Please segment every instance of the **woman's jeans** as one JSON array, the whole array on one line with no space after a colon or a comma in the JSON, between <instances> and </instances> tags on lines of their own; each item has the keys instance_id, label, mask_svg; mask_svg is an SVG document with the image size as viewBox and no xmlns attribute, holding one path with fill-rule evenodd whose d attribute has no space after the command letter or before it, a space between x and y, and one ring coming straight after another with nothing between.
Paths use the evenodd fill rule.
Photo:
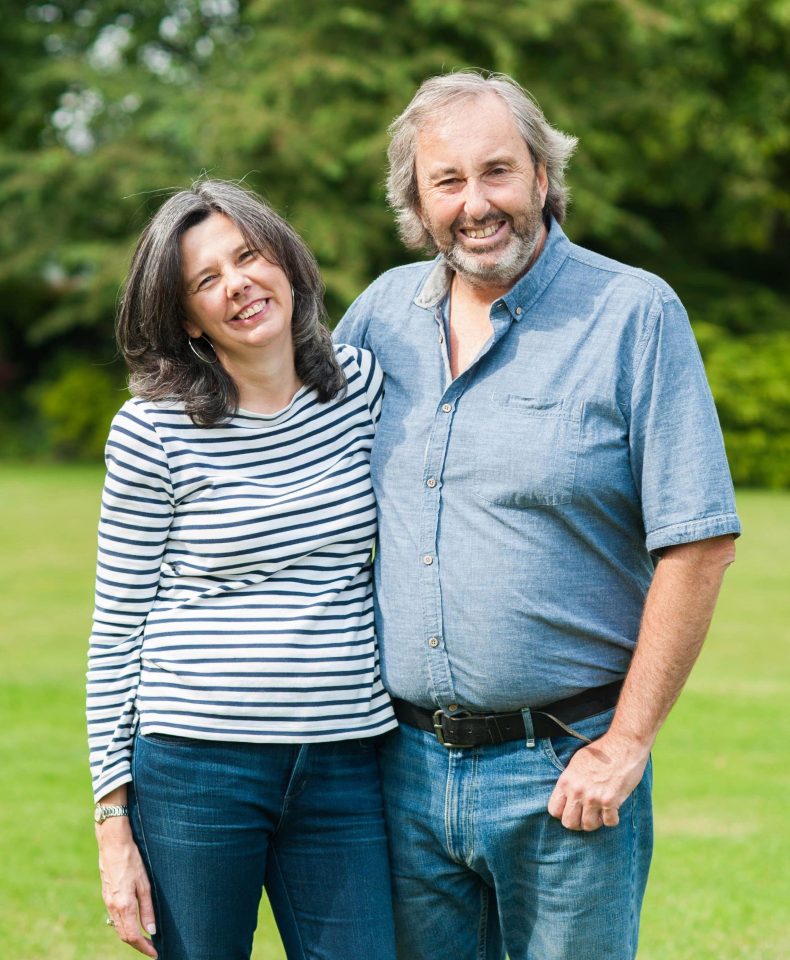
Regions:
<instances>
[{"instance_id":1,"label":"woman's jeans","mask_svg":"<svg viewBox=\"0 0 790 960\"><path fill-rule=\"evenodd\" d=\"M295 745L234 743L191 740L154 734L136 739L130 800L132 828L152 881L157 932L153 939L161 960L245 960L250 956L262 887L266 889L289 960L392 960L395 951L386 840L374 739Z\"/></svg>"}]
</instances>

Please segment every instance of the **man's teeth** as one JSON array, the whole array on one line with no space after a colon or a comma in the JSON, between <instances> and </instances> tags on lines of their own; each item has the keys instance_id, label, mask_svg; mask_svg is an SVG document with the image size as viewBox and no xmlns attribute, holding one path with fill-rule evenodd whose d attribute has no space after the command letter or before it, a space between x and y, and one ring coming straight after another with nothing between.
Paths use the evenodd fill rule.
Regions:
<instances>
[{"instance_id":1,"label":"man's teeth","mask_svg":"<svg viewBox=\"0 0 790 960\"><path fill-rule=\"evenodd\" d=\"M237 315L236 319L245 320L259 312L263 305L263 301L258 300Z\"/></svg>"},{"instance_id":2,"label":"man's teeth","mask_svg":"<svg viewBox=\"0 0 790 960\"><path fill-rule=\"evenodd\" d=\"M464 232L469 238L476 239L483 239L491 236L497 232L501 224L497 223L483 229L465 229Z\"/></svg>"}]
</instances>

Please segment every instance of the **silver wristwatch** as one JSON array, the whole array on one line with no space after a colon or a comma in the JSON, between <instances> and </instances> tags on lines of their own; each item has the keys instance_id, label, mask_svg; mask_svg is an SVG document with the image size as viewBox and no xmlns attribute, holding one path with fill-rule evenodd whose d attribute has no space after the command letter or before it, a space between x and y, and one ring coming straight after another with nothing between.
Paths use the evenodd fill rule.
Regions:
<instances>
[{"instance_id":1,"label":"silver wristwatch","mask_svg":"<svg viewBox=\"0 0 790 960\"><path fill-rule=\"evenodd\" d=\"M95 823L100 824L109 818L129 815L128 806L124 805L104 805L100 803L95 803L94 816Z\"/></svg>"}]
</instances>

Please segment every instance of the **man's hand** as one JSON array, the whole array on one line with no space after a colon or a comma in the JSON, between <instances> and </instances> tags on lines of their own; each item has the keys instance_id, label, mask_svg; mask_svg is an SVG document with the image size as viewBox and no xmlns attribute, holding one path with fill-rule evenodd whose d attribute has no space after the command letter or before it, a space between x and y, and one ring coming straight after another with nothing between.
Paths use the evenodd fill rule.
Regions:
<instances>
[{"instance_id":1,"label":"man's hand","mask_svg":"<svg viewBox=\"0 0 790 960\"><path fill-rule=\"evenodd\" d=\"M548 812L554 817L561 820L563 826L572 830L594 831L602 825L612 827L619 823L619 809L641 780L649 757L649 749L608 733L576 752L557 782L548 804Z\"/></svg>"},{"instance_id":2,"label":"man's hand","mask_svg":"<svg viewBox=\"0 0 790 960\"><path fill-rule=\"evenodd\" d=\"M156 958L157 953L149 939L142 934L141 925L149 933L155 932L155 924L150 883L138 849L134 842L127 818L117 816L97 826L96 832L99 845L99 862L104 902L116 933L122 940L149 957Z\"/></svg>"},{"instance_id":3,"label":"man's hand","mask_svg":"<svg viewBox=\"0 0 790 960\"><path fill-rule=\"evenodd\" d=\"M666 548L656 570L647 596L635 652L609 730L602 737L576 752L554 788L547 811L569 829L591 831L603 826L617 826L619 808L640 781L659 730L681 690L696 659L708 629L724 572L735 556L733 537L728 535Z\"/></svg>"}]
</instances>

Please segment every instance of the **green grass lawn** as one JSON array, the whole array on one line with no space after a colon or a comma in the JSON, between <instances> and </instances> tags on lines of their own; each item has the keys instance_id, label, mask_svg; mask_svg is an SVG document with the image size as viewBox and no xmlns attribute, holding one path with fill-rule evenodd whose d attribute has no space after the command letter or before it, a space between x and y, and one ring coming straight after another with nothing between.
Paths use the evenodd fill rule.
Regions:
<instances>
[{"instance_id":1,"label":"green grass lawn","mask_svg":"<svg viewBox=\"0 0 790 960\"><path fill-rule=\"evenodd\" d=\"M787 798L789 791L784 733L788 728L790 635L790 494L743 492L738 499L745 530L736 565L729 571L711 635L690 683L660 737L656 753L656 850L643 918L641 960L777 960L790 957ZM96 524L101 473L94 468L49 468L0 466L0 575L3 614L0 647L0 939L3 954L16 960L108 960L135 956L104 925L104 910L99 893L84 740L82 690L91 604ZM265 908L254 960L281 960L283 954Z\"/></svg>"}]
</instances>

